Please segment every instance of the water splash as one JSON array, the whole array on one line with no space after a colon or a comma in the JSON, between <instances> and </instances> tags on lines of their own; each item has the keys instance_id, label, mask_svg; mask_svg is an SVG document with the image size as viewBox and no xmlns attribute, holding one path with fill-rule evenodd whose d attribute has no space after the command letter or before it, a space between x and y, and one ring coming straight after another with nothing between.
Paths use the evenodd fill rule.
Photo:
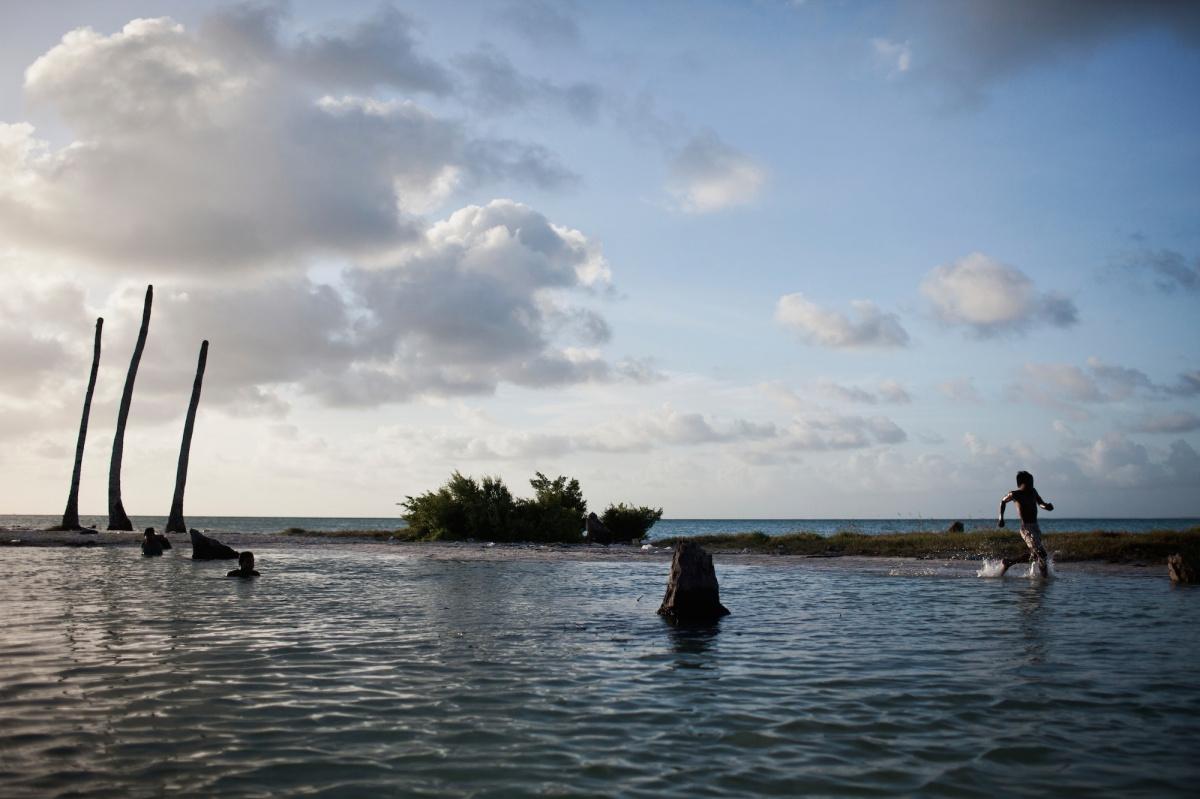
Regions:
<instances>
[{"instance_id":1,"label":"water splash","mask_svg":"<svg viewBox=\"0 0 1200 799\"><path fill-rule=\"evenodd\" d=\"M976 577L987 578L999 578L1005 576L1005 571L1002 559L985 559L982 566L976 573ZM1013 564L1014 574L1032 579L1042 577L1035 561L1030 561L1024 574L1018 570L1021 564ZM1054 577L1058 574L1055 567L1053 556L1048 553L1046 563L1048 572L1047 577Z\"/></svg>"},{"instance_id":2,"label":"water splash","mask_svg":"<svg viewBox=\"0 0 1200 799\"><path fill-rule=\"evenodd\" d=\"M1000 559L985 559L982 566L976 573L977 577L988 578L995 578L1002 577L1004 572L1003 561Z\"/></svg>"}]
</instances>

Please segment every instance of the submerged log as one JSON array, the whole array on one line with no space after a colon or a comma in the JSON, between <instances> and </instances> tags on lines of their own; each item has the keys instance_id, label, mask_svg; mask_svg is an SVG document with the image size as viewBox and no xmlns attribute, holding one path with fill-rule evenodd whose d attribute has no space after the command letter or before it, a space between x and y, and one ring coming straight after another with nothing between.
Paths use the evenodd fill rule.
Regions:
<instances>
[{"instance_id":1,"label":"submerged log","mask_svg":"<svg viewBox=\"0 0 1200 799\"><path fill-rule=\"evenodd\" d=\"M121 495L121 470L125 429L131 404L135 380L148 333L153 294L153 286L149 285L146 290L142 320L124 387L120 405L110 464L109 485L109 518L107 530L133 531L133 526L123 506Z\"/></svg>"},{"instance_id":2,"label":"submerged log","mask_svg":"<svg viewBox=\"0 0 1200 799\"><path fill-rule=\"evenodd\" d=\"M1171 582L1182 584L1192 584L1200 582L1200 566L1194 557L1189 557L1182 553L1177 553L1167 557L1168 572Z\"/></svg>"},{"instance_id":3,"label":"submerged log","mask_svg":"<svg viewBox=\"0 0 1200 799\"><path fill-rule=\"evenodd\" d=\"M191 444L196 414L201 391L209 343L206 339L201 345L193 387L186 418L178 462L175 488L169 516L166 527L167 532L183 532L187 530L183 515L183 503Z\"/></svg>"},{"instance_id":4,"label":"submerged log","mask_svg":"<svg viewBox=\"0 0 1200 799\"><path fill-rule=\"evenodd\" d=\"M193 529L189 531L193 550L191 559L198 560L230 560L237 559L239 553L228 546Z\"/></svg>"},{"instance_id":5,"label":"submerged log","mask_svg":"<svg viewBox=\"0 0 1200 799\"><path fill-rule=\"evenodd\" d=\"M78 499L82 465L92 400L96 383L101 352L101 342L103 318L97 318L95 328L93 360L88 384L85 395L78 437L72 478L67 502L60 526L64 530L82 530L78 512Z\"/></svg>"},{"instance_id":6,"label":"submerged log","mask_svg":"<svg viewBox=\"0 0 1200 799\"><path fill-rule=\"evenodd\" d=\"M711 557L697 542L681 541L675 547L667 588L662 604L657 612L673 623L694 624L712 623L731 612L720 603L718 583Z\"/></svg>"}]
</instances>

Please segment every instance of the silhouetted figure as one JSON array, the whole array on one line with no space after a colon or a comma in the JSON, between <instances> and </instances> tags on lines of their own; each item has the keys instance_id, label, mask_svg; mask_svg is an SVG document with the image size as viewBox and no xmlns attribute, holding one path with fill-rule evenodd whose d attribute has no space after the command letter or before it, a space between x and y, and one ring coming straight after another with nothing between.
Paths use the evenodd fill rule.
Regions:
<instances>
[{"instance_id":1,"label":"silhouetted figure","mask_svg":"<svg viewBox=\"0 0 1200 799\"><path fill-rule=\"evenodd\" d=\"M586 518L585 523L585 530L588 543L601 544L611 544L613 541L613 535L607 526L603 524L595 513L591 511Z\"/></svg>"},{"instance_id":2,"label":"silhouetted figure","mask_svg":"<svg viewBox=\"0 0 1200 799\"><path fill-rule=\"evenodd\" d=\"M144 533L144 537L141 546L142 555L146 557L162 556L163 552L163 548L159 540L159 536L156 535L153 528L147 528Z\"/></svg>"},{"instance_id":3,"label":"silhouetted figure","mask_svg":"<svg viewBox=\"0 0 1200 799\"><path fill-rule=\"evenodd\" d=\"M151 527L145 529L144 535L148 537L153 536L155 540L157 540L162 550L172 549L172 545L168 538L165 535L156 533L155 528Z\"/></svg>"},{"instance_id":4,"label":"silhouetted figure","mask_svg":"<svg viewBox=\"0 0 1200 799\"><path fill-rule=\"evenodd\" d=\"M242 551L238 558L239 568L232 570L227 573L227 577L233 577L250 578L260 576L260 573L254 569L255 561L254 554L250 551Z\"/></svg>"},{"instance_id":5,"label":"silhouetted figure","mask_svg":"<svg viewBox=\"0 0 1200 799\"><path fill-rule=\"evenodd\" d=\"M1029 550L1028 561L1037 563L1040 574L1044 577L1048 576L1047 554L1041 540L1041 533L1037 518L1038 506L1050 512L1054 509L1052 504L1044 501L1034 488L1033 476L1025 471L1019 471L1016 476L1017 489L1008 493L1002 498L999 511L998 526L1005 527L1004 513L1007 503L1012 502L1017 504L1021 521L1020 534ZM1001 576L1014 564L1025 561L1025 558L1004 558Z\"/></svg>"}]
</instances>

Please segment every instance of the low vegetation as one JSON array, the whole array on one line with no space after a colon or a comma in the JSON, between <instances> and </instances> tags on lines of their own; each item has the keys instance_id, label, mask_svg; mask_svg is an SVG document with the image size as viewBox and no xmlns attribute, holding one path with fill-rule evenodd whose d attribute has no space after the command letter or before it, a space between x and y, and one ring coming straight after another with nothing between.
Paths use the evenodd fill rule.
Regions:
<instances>
[{"instance_id":1,"label":"low vegetation","mask_svg":"<svg viewBox=\"0 0 1200 799\"><path fill-rule=\"evenodd\" d=\"M1020 557L1028 552L1017 532L998 529L993 531L962 533L909 533L877 535L849 532L841 532L828 537L806 531L773 537L760 532L703 536L693 539L711 551L743 551L816 557L859 556L904 557L947 559L972 559ZM1185 531L1157 531L1146 533L1111 532L1069 532L1044 534L1043 543L1058 562L1089 560L1162 563L1173 552L1195 551L1200 555L1200 527ZM663 539L662 545L672 545L680 539Z\"/></svg>"}]
</instances>

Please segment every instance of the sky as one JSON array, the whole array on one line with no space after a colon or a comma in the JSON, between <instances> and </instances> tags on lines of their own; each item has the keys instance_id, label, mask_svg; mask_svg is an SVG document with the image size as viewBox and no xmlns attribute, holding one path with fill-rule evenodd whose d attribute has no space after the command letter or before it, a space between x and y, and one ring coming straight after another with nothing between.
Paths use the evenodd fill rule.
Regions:
<instances>
[{"instance_id":1,"label":"sky","mask_svg":"<svg viewBox=\"0 0 1200 799\"><path fill-rule=\"evenodd\" d=\"M123 504L133 516L166 514L199 344L211 342L184 506L189 515L395 516L403 498L436 488L452 473L501 475L520 496L535 471L579 477L592 509L621 501L660 506L668 518L988 517L1023 468L1062 517L1200 516L1200 5L1169 2L771 2L262 2L0 2L0 514L60 513L65 502L97 317L104 317L103 352L82 474L81 513L104 514L113 429L147 284L154 284L153 314L126 435Z\"/></svg>"}]
</instances>

